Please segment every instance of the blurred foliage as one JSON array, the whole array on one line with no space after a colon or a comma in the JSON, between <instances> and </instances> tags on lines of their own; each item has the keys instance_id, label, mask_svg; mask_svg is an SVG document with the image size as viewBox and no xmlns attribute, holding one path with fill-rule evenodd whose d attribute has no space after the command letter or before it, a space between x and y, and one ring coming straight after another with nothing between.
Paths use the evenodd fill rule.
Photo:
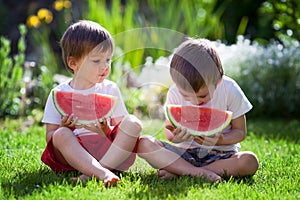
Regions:
<instances>
[{"instance_id":1,"label":"blurred foliage","mask_svg":"<svg viewBox=\"0 0 300 200\"><path fill-rule=\"evenodd\" d=\"M10 54L11 49L9 40L2 36L0 38L0 77L0 118L11 117L15 117L33 114L34 109L42 110L46 102L49 91L54 85L53 75L48 70L45 66L37 67L35 62L31 62L25 61L25 51L26 47L25 40L27 30L25 25L19 25L20 36L18 46L19 52L12 57Z\"/></svg>"},{"instance_id":2,"label":"blurred foliage","mask_svg":"<svg viewBox=\"0 0 300 200\"><path fill-rule=\"evenodd\" d=\"M220 39L224 42L231 44L235 43L237 35L242 35L251 40L258 40L261 42L268 43L270 39L275 39L280 40L280 34L286 34L300 41L300 31L299 27L300 23L300 7L299 0L245 0L241 1L225 0L218 0L215 7L222 10L221 22L224 24L225 33L221 37L213 39Z\"/></svg>"},{"instance_id":3,"label":"blurred foliage","mask_svg":"<svg viewBox=\"0 0 300 200\"><path fill-rule=\"evenodd\" d=\"M299 0L280 0L282 1L274 0L270 0L263 2L262 6L261 6L258 11L262 19L258 21L260 26L258 26L259 30L258 36L264 34L263 31L267 32L269 27L269 36L264 38L270 39L268 38L277 38L280 40L281 34L286 34L300 41L300 7Z\"/></svg>"},{"instance_id":4,"label":"blurred foliage","mask_svg":"<svg viewBox=\"0 0 300 200\"><path fill-rule=\"evenodd\" d=\"M64 68L61 60L58 41L67 27L67 25L63 22L66 20L70 21L71 18L70 13L70 9L72 5L71 1L67 0L55 0L49 8L42 7L37 10L36 13L30 14L27 18L26 23L29 28L29 32L30 36L28 41L33 44L35 50L34 53L34 58L35 62L41 63L43 65L47 66L52 73L62 72ZM51 41L55 39L55 43Z\"/></svg>"},{"instance_id":5,"label":"blurred foliage","mask_svg":"<svg viewBox=\"0 0 300 200\"><path fill-rule=\"evenodd\" d=\"M300 118L300 44L297 40L286 35L280 35L280 41L271 41L268 45L264 46L257 43L252 43L248 40L240 36L236 45L226 46L219 46L221 58L227 56L223 63L226 73L234 78L239 84L254 107L252 111L249 114L250 117L269 117L273 118L277 117L292 118Z\"/></svg>"},{"instance_id":6,"label":"blurred foliage","mask_svg":"<svg viewBox=\"0 0 300 200\"><path fill-rule=\"evenodd\" d=\"M204 37L214 40L220 40L226 47L226 54L221 56L226 65L225 70L233 75L239 83L255 107L249 115L256 116L278 116L299 117L299 88L300 82L298 41L300 40L300 8L299 0L247 0L243 1L223 0L194 0L189 2L177 0L172 1L162 0L88 0L84 1L76 0L28 0L20 1L12 0L10 1L0 1L0 16L1 54L0 117L9 116L16 116L21 113L28 114L34 109L43 109L49 91L55 84L53 79L54 73L67 74L62 62L60 49L58 41L67 27L74 22L80 19L90 19L100 23L111 32L115 40L117 53L115 53L110 78L118 83L122 91L126 105L131 113L140 111L146 115L149 114L149 98L143 99L143 94L139 89L126 87L127 71L133 71L139 73L149 55L155 60L162 56L168 57L185 36L198 37ZM35 62L35 67L31 69L32 73L30 82L24 82L25 70L25 61ZM15 30L18 25L23 23L27 25L28 34L19 30ZM242 35L244 39L237 41L238 35Z\"/></svg>"},{"instance_id":7,"label":"blurred foliage","mask_svg":"<svg viewBox=\"0 0 300 200\"><path fill-rule=\"evenodd\" d=\"M155 60L161 56L169 55L173 50L182 40L184 35L188 36L207 37L220 38L223 33L223 26L220 22L221 10L215 10L216 2L215 0L208 1L204 0L198 0L188 4L184 1L169 1L165 0L161 1L153 0L141 1L133 0L121 2L122 1L112 1L109 3L102 1L88 0L88 8L85 13L84 18L98 22L110 31L115 38L116 43L124 52L125 61L129 61L133 68L139 68L144 62L147 56L152 56ZM177 36L177 41L172 39ZM173 13L176 9L176 14Z\"/></svg>"},{"instance_id":8,"label":"blurred foliage","mask_svg":"<svg viewBox=\"0 0 300 200\"><path fill-rule=\"evenodd\" d=\"M45 66L41 66L37 65L32 69L32 76L30 81L26 88L27 92L26 97L26 103L25 101L26 106L24 112L24 114L32 114L34 115L33 111L36 109L43 110L47 100L48 95L51 89L56 85L55 81L53 77L53 73L49 71L47 67Z\"/></svg>"},{"instance_id":9,"label":"blurred foliage","mask_svg":"<svg viewBox=\"0 0 300 200\"><path fill-rule=\"evenodd\" d=\"M11 58L10 53L11 49L10 45L10 41L4 37L0 36L0 72L1 70L0 77L0 117L3 117L7 115L12 116L18 116L20 111L20 104L21 90L24 86L24 82L22 80L23 70L22 66L24 62L25 58L25 54L24 54L26 47L25 41L25 37L27 30L24 25L20 25L19 28L21 36L18 42L18 48L19 52Z\"/></svg>"}]
</instances>

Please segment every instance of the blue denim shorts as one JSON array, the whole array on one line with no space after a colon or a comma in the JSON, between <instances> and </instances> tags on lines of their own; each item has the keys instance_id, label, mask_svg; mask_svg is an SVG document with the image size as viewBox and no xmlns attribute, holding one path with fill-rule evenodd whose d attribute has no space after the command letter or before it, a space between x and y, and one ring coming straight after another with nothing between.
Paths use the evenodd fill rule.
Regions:
<instances>
[{"instance_id":1,"label":"blue denim shorts","mask_svg":"<svg viewBox=\"0 0 300 200\"><path fill-rule=\"evenodd\" d=\"M184 159L193 165L197 167L202 167L221 159L225 159L229 158L236 153L238 152L234 151L222 151L211 149L205 149L200 147L198 148L185 149L174 146L166 142L161 141L161 142L165 148L177 154Z\"/></svg>"}]
</instances>

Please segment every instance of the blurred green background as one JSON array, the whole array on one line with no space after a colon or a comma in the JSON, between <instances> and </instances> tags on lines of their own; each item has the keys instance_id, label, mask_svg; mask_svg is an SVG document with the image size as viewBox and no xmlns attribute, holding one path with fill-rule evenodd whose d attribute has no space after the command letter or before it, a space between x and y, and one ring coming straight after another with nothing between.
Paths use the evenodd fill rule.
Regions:
<instances>
[{"instance_id":1,"label":"blurred green background","mask_svg":"<svg viewBox=\"0 0 300 200\"><path fill-rule=\"evenodd\" d=\"M150 68L165 68L169 57L174 49L184 37L203 37L216 41L225 70L226 74L235 78L255 107L249 114L249 117L300 118L300 49L299 45L300 33L300 0L245 0L241 1L225 0L176 0L172 1L162 0L113 0L107 1L85 0L59 0L55 1L43 0L25 0L21 1L13 0L8 1L0 0L0 118L27 116L33 116L39 120L50 89L63 80L65 76L70 76L62 63L58 41L67 27L74 22L81 19L89 19L99 23L109 30L115 39L116 47L110 79L117 82L120 87L129 111L143 117L162 118L161 113L152 113L161 105L164 100L168 85L159 86L150 91L136 85L136 81L146 67L146 59L151 57Z\"/></svg>"}]
</instances>

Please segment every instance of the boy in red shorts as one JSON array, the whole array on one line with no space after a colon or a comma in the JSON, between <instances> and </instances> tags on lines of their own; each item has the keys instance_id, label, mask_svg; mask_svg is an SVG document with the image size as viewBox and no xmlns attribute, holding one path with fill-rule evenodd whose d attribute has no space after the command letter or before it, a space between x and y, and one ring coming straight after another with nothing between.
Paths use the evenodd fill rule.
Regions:
<instances>
[{"instance_id":1,"label":"boy in red shorts","mask_svg":"<svg viewBox=\"0 0 300 200\"><path fill-rule=\"evenodd\" d=\"M45 108L42 122L46 124L46 134L47 146L41 158L43 162L56 172L60 172L72 170L79 170L82 174L79 178L83 180L90 176L102 180L104 186L112 185L116 185L120 178L113 171L127 170L133 163L135 159L135 151L141 130L141 123L136 117L129 115L126 109L119 89L115 83L106 79L110 72L111 59L113 54L114 46L113 40L108 31L98 24L94 22L86 20L82 20L68 27L61 40L61 44L63 59L66 66L73 74L73 78L57 86L52 90L58 90L84 93L82 94L98 93L111 95L118 98L118 103L109 120L103 118L103 122L87 125L77 125L77 118L72 114L69 116L61 116L55 108L51 92L48 98Z\"/></svg>"}]
</instances>

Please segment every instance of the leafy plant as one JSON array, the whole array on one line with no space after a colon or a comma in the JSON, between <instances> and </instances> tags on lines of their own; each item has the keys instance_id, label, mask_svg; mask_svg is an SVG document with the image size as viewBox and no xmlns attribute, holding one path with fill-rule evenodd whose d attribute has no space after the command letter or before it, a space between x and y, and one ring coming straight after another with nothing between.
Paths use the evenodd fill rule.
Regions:
<instances>
[{"instance_id":1,"label":"leafy plant","mask_svg":"<svg viewBox=\"0 0 300 200\"><path fill-rule=\"evenodd\" d=\"M272 33L274 38L280 39L282 34L287 34L298 40L300 39L299 21L300 15L300 5L298 0L289 0L281 1L273 0L269 0L264 2L258 11L259 15L262 20L259 21L259 32L263 31L267 31Z\"/></svg>"},{"instance_id":2,"label":"leafy plant","mask_svg":"<svg viewBox=\"0 0 300 200\"><path fill-rule=\"evenodd\" d=\"M0 53L0 108L0 118L9 117L7 116L16 117L20 115L31 114L33 109L38 109L42 110L47 98L48 94L54 83L53 77L45 66L40 67L34 66L26 66L33 62L25 62L25 51L26 47L25 38L27 30L25 25L21 24L19 30L21 35L18 42L18 54L14 55L11 55L11 42L4 37L0 37L0 42L1 46Z\"/></svg>"},{"instance_id":3,"label":"leafy plant","mask_svg":"<svg viewBox=\"0 0 300 200\"><path fill-rule=\"evenodd\" d=\"M144 61L149 56L155 60L162 56L168 56L178 45L186 35L189 36L205 37L209 35L214 35L214 37L220 37L223 32L223 27L219 22L223 9L221 5L219 10L214 10L216 1L195 1L189 4L183 1L157 1L153 0L141 1L126 1L123 5L121 1L111 1L111 4L106 3L106 1L100 1L88 0L88 8L84 15L85 18L95 21L99 23L109 30L115 39L116 46L118 46L124 51L124 62L129 62L134 70L138 72ZM176 14L174 16L174 10L176 10Z\"/></svg>"},{"instance_id":4,"label":"leafy plant","mask_svg":"<svg viewBox=\"0 0 300 200\"><path fill-rule=\"evenodd\" d=\"M0 42L1 46L0 51L0 100L0 117L5 117L6 115L15 116L19 115L20 108L20 104L21 90L24 86L24 82L22 81L23 71L22 65L23 65L25 58L25 48L26 50L25 37L27 30L24 25L20 25L19 30L21 35L18 42L18 54L11 57L10 53L11 49L10 45L10 41L4 37L0 36Z\"/></svg>"}]
</instances>

